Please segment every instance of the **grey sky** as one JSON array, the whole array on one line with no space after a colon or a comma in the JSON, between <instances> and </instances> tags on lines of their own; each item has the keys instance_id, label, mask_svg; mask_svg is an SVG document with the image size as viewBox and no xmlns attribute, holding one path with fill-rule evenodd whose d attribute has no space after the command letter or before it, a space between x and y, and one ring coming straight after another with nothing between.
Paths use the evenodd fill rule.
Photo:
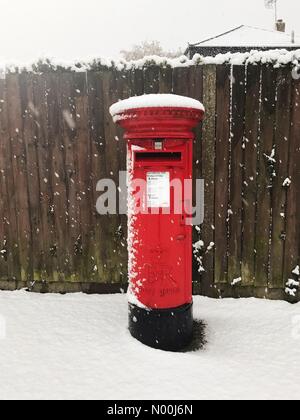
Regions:
<instances>
[{"instance_id":1,"label":"grey sky","mask_svg":"<svg viewBox=\"0 0 300 420\"><path fill-rule=\"evenodd\" d=\"M120 50L143 40L160 40L164 48L173 49L186 46L188 42L196 42L202 39L225 31L241 24L246 24L273 29L273 12L264 8L264 0L118 0L111 1L107 0L0 0L0 14L1 18L0 33L0 61L7 60L31 60L43 56L47 56L69 60L93 56L104 57L117 57ZM300 36L300 25L299 21L300 7L300 0L279 0L279 16L286 20L288 24L287 30L295 29Z\"/></svg>"}]
</instances>

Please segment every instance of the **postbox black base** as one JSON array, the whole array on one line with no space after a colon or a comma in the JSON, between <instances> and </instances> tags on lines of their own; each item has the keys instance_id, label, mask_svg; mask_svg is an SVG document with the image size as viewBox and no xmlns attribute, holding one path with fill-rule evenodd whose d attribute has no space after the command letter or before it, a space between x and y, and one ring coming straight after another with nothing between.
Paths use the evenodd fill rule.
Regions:
<instances>
[{"instance_id":1,"label":"postbox black base","mask_svg":"<svg viewBox=\"0 0 300 420\"><path fill-rule=\"evenodd\" d=\"M137 306L129 303L129 329L132 336L144 344L153 348L169 351L180 351L191 343L193 336L193 303L170 309L158 309L149 310L137 307Z\"/></svg>"}]
</instances>

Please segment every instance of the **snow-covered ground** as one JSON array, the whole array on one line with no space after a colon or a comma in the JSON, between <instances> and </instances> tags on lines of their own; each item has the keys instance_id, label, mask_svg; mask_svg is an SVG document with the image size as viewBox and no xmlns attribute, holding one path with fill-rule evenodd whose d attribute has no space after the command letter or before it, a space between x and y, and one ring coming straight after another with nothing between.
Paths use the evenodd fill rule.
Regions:
<instances>
[{"instance_id":1,"label":"snow-covered ground","mask_svg":"<svg viewBox=\"0 0 300 420\"><path fill-rule=\"evenodd\" d=\"M236 399L240 398L277 399L299 399L300 379L300 303L293 306L285 302L275 302L251 299L231 300L213 300L201 297L195 297L195 318L206 321L208 343L204 349L195 352L174 354L150 349L131 338L127 328L127 308L126 297L122 295L89 296L80 294L62 296L32 294L22 292L0 292L0 399L171 399Z\"/></svg>"}]
</instances>

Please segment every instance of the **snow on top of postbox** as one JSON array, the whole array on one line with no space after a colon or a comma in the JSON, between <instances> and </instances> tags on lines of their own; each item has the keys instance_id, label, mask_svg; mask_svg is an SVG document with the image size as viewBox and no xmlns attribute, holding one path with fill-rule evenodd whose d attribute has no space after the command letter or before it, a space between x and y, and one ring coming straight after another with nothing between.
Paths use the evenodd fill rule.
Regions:
<instances>
[{"instance_id":1,"label":"snow on top of postbox","mask_svg":"<svg viewBox=\"0 0 300 420\"><path fill-rule=\"evenodd\" d=\"M144 108L169 107L180 108L186 108L197 109L203 111L205 111L203 104L199 101L192 98L171 94L150 94L146 95L132 97L127 99L116 103L110 107L110 113L114 120L118 120L118 115L128 110Z\"/></svg>"}]
</instances>

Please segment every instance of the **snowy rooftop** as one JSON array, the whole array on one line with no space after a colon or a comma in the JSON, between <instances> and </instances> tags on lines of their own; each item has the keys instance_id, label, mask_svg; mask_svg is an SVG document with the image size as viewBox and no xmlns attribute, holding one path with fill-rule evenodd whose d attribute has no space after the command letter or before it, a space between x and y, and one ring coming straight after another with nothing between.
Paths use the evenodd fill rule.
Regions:
<instances>
[{"instance_id":1,"label":"snowy rooftop","mask_svg":"<svg viewBox=\"0 0 300 420\"><path fill-rule=\"evenodd\" d=\"M110 112L113 117L127 110L137 109L142 108L166 107L185 108L198 109L204 112L204 106L198 101L189 97L182 96L170 94L150 94L136 97L132 97L122 101L116 103L110 107Z\"/></svg>"},{"instance_id":2,"label":"snowy rooftop","mask_svg":"<svg viewBox=\"0 0 300 420\"><path fill-rule=\"evenodd\" d=\"M295 37L295 43L292 43L292 35L286 33L273 30L268 30L244 25L242 25L229 31L191 45L191 46L212 47L260 47L299 47L300 45L300 38Z\"/></svg>"}]
</instances>

